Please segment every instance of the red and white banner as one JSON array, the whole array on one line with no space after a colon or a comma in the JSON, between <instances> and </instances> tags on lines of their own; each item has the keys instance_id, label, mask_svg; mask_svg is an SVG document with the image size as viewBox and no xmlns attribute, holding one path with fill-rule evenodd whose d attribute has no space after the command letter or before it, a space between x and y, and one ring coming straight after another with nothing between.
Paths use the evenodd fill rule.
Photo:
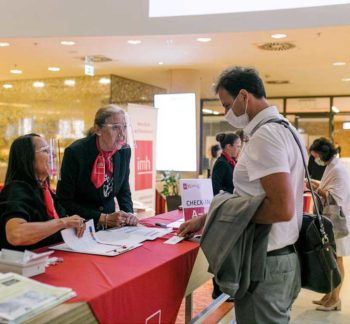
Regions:
<instances>
[{"instance_id":1,"label":"red and white banner","mask_svg":"<svg viewBox=\"0 0 350 324\"><path fill-rule=\"evenodd\" d=\"M200 216L208 212L211 202L213 198L213 191L212 186L211 179L180 179L180 185L181 199L185 221L190 219L194 217Z\"/></svg>"},{"instance_id":2,"label":"red and white banner","mask_svg":"<svg viewBox=\"0 0 350 324\"><path fill-rule=\"evenodd\" d=\"M155 108L148 106L132 104L128 104L128 113L133 133L134 141L134 145L130 167L130 186L135 207L140 206L155 209L155 181L156 177L155 162L156 137L157 111Z\"/></svg>"}]
</instances>

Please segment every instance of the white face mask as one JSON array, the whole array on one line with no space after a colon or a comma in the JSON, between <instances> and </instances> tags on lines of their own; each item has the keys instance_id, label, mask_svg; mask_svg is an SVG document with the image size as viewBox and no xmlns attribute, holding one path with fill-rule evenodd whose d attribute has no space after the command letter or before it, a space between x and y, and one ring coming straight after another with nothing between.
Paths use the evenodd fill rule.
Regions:
<instances>
[{"instance_id":1,"label":"white face mask","mask_svg":"<svg viewBox=\"0 0 350 324\"><path fill-rule=\"evenodd\" d=\"M320 166L326 166L326 162L322 161L320 157L318 157L314 159L315 163Z\"/></svg>"},{"instance_id":2,"label":"white face mask","mask_svg":"<svg viewBox=\"0 0 350 324\"><path fill-rule=\"evenodd\" d=\"M225 113L224 119L231 125L236 128L243 128L247 126L249 122L249 118L247 114L247 110L248 102L246 104L245 110L244 114L240 115L241 116L236 116L232 109L237 98L236 96L236 98L226 114Z\"/></svg>"}]
</instances>

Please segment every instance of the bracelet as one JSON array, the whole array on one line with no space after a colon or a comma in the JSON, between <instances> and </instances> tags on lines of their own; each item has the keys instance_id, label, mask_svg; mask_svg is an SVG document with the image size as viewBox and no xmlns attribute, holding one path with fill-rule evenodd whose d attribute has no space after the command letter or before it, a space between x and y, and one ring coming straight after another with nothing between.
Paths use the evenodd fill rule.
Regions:
<instances>
[{"instance_id":1,"label":"bracelet","mask_svg":"<svg viewBox=\"0 0 350 324\"><path fill-rule=\"evenodd\" d=\"M109 214L105 214L105 229L109 228L108 227L108 221L107 223Z\"/></svg>"}]
</instances>

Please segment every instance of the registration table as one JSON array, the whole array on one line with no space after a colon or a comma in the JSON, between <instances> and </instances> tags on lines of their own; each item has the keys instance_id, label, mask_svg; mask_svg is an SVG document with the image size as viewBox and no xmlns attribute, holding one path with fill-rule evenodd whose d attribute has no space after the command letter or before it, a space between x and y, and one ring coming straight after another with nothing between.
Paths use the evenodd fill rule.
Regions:
<instances>
[{"instance_id":1,"label":"registration table","mask_svg":"<svg viewBox=\"0 0 350 324\"><path fill-rule=\"evenodd\" d=\"M198 243L183 241L175 245L162 244L170 236L152 241L147 241L140 247L118 256L108 257L59 251L55 252L54 256L64 258L61 264L47 268L45 273L32 278L44 283L64 287L70 287L77 293L76 297L31 321L32 323L47 322L54 323L57 317L61 318L62 323L77 322L84 321L85 324L97 321L101 323L174 323L179 309L184 296L191 296L191 292L211 277L207 272L207 264L201 251L198 255L199 247ZM141 221L146 225L153 225L157 222L170 223L182 217L182 213L176 211L160 215ZM187 297L186 305L190 308L190 299ZM62 322L62 315L67 318Z\"/></svg>"}]
</instances>

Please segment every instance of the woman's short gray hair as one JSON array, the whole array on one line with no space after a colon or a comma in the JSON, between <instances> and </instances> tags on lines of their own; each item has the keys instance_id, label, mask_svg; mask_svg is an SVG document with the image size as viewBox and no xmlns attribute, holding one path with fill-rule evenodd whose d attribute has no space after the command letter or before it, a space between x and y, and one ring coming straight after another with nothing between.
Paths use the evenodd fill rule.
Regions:
<instances>
[{"instance_id":1,"label":"woman's short gray hair","mask_svg":"<svg viewBox=\"0 0 350 324\"><path fill-rule=\"evenodd\" d=\"M108 105L107 105L100 108L96 113L94 121L94 124L100 127L102 127L108 117L115 113L120 113L124 115L125 117L125 113L123 109L116 105L112 104Z\"/></svg>"}]
</instances>

